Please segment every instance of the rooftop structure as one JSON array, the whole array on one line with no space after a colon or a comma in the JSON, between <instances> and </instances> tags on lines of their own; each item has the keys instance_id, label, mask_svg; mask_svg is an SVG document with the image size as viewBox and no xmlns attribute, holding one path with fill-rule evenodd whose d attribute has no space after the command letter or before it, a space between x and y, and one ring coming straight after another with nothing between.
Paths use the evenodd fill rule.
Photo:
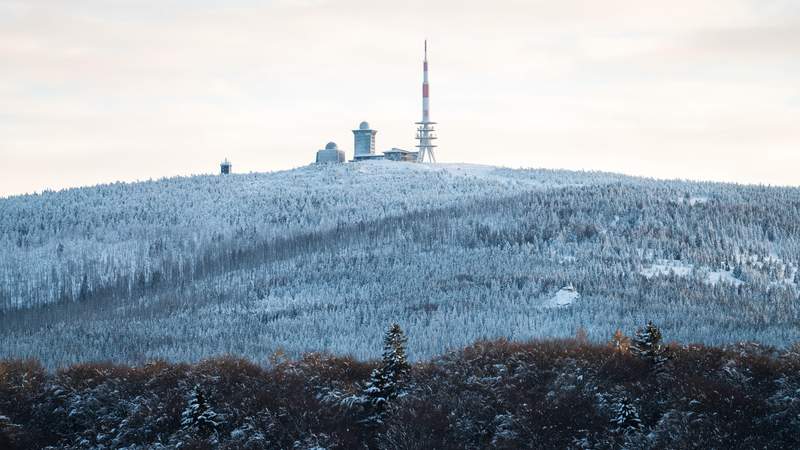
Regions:
<instances>
[{"instance_id":1,"label":"rooftop structure","mask_svg":"<svg viewBox=\"0 0 800 450\"><path fill-rule=\"evenodd\" d=\"M398 161L417 161L418 156L418 152L397 148L393 148L383 152L385 160Z\"/></svg>"},{"instance_id":2,"label":"rooftop structure","mask_svg":"<svg viewBox=\"0 0 800 450\"><path fill-rule=\"evenodd\" d=\"M354 160L356 161L362 159L371 159L375 157L375 136L378 131L370 129L369 122L364 121L359 124L358 129L352 131L354 135Z\"/></svg>"},{"instance_id":3,"label":"rooftop structure","mask_svg":"<svg viewBox=\"0 0 800 450\"><path fill-rule=\"evenodd\" d=\"M232 165L230 161L226 158L220 165L220 174L222 175L226 175L231 173Z\"/></svg>"},{"instance_id":4,"label":"rooftop structure","mask_svg":"<svg viewBox=\"0 0 800 450\"><path fill-rule=\"evenodd\" d=\"M316 163L341 163L345 162L345 156L344 151L338 149L337 144L333 142L329 142L324 149L317 151L316 158Z\"/></svg>"}]
</instances>

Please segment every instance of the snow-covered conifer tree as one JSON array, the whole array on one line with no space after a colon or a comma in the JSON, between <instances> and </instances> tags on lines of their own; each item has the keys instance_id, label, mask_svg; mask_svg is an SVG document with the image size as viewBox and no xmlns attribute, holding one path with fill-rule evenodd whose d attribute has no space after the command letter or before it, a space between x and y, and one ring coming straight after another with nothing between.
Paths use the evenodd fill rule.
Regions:
<instances>
[{"instance_id":1,"label":"snow-covered conifer tree","mask_svg":"<svg viewBox=\"0 0 800 450\"><path fill-rule=\"evenodd\" d=\"M384 339L383 365L387 380L392 384L393 394L397 393L398 383L402 383L407 376L410 367L408 362L405 348L407 339L399 325L395 323L391 325Z\"/></svg>"},{"instance_id":2,"label":"snow-covered conifer tree","mask_svg":"<svg viewBox=\"0 0 800 450\"><path fill-rule=\"evenodd\" d=\"M188 404L181 416L181 426L186 430L194 429L205 435L211 434L216 431L220 424L218 414L213 411L207 401L204 393L202 389L199 385L195 385L190 394Z\"/></svg>"},{"instance_id":3,"label":"snow-covered conifer tree","mask_svg":"<svg viewBox=\"0 0 800 450\"><path fill-rule=\"evenodd\" d=\"M741 263L737 263L734 268L732 272L732 276L736 278L736 279L743 280L744 275L744 271Z\"/></svg>"},{"instance_id":4,"label":"snow-covered conifer tree","mask_svg":"<svg viewBox=\"0 0 800 450\"><path fill-rule=\"evenodd\" d=\"M635 355L655 365L663 364L666 360L666 349L661 343L662 335L659 329L650 321L644 329L638 329L630 347L631 352Z\"/></svg>"},{"instance_id":5,"label":"snow-covered conifer tree","mask_svg":"<svg viewBox=\"0 0 800 450\"><path fill-rule=\"evenodd\" d=\"M371 426L377 426L383 423L383 419L389 395L387 385L388 385L383 367L378 367L372 371L370 378L363 392L362 403L366 414L362 422Z\"/></svg>"},{"instance_id":6,"label":"snow-covered conifer tree","mask_svg":"<svg viewBox=\"0 0 800 450\"><path fill-rule=\"evenodd\" d=\"M386 410L387 403L397 397L402 391L402 387L408 374L410 366L407 361L405 345L407 340L402 330L398 324L392 324L386 334L384 340L384 350L381 365L374 370L363 392L365 407L367 415L363 422L375 425L383 423L383 416Z\"/></svg>"},{"instance_id":7,"label":"snow-covered conifer tree","mask_svg":"<svg viewBox=\"0 0 800 450\"><path fill-rule=\"evenodd\" d=\"M641 428L642 424L635 406L627 397L622 397L612 405L612 411L613 415L611 421L614 426L615 424L615 431L633 431Z\"/></svg>"}]
</instances>

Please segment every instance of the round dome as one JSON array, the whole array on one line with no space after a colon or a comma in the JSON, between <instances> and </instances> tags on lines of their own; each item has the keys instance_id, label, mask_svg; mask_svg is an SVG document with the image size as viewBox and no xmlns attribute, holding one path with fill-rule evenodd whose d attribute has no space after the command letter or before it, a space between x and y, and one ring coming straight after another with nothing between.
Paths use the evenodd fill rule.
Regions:
<instances>
[{"instance_id":1,"label":"round dome","mask_svg":"<svg viewBox=\"0 0 800 450\"><path fill-rule=\"evenodd\" d=\"M334 142L329 142L325 147L326 150L329 150L338 149L337 144Z\"/></svg>"},{"instance_id":2,"label":"round dome","mask_svg":"<svg viewBox=\"0 0 800 450\"><path fill-rule=\"evenodd\" d=\"M359 129L364 130L368 130L369 128L369 123L365 121L362 121L359 126Z\"/></svg>"}]
</instances>

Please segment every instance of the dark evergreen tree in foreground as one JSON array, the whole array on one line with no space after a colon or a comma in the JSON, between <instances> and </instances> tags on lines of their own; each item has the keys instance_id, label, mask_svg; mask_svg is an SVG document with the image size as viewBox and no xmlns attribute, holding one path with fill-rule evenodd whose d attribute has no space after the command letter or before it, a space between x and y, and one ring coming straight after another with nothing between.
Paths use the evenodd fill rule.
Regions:
<instances>
[{"instance_id":1,"label":"dark evergreen tree in foreground","mask_svg":"<svg viewBox=\"0 0 800 450\"><path fill-rule=\"evenodd\" d=\"M363 392L363 401L367 415L363 421L366 425L377 426L382 424L388 403L402 393L403 385L407 379L410 366L407 360L405 346L407 340L402 330L398 324L392 324L386 334L384 340L384 348L381 365L374 369Z\"/></svg>"},{"instance_id":2,"label":"dark evergreen tree in foreground","mask_svg":"<svg viewBox=\"0 0 800 450\"><path fill-rule=\"evenodd\" d=\"M11 449L16 448L14 444L16 434L22 427L12 422L10 418L1 414L0 415L0 449Z\"/></svg>"},{"instance_id":3,"label":"dark evergreen tree in foreground","mask_svg":"<svg viewBox=\"0 0 800 450\"><path fill-rule=\"evenodd\" d=\"M404 382L408 375L410 366L407 360L406 351L406 347L407 339L399 325L395 323L391 325L384 338L383 369L390 384L387 387L391 398L393 398L398 394L399 384Z\"/></svg>"},{"instance_id":4,"label":"dark evergreen tree in foreground","mask_svg":"<svg viewBox=\"0 0 800 450\"><path fill-rule=\"evenodd\" d=\"M215 432L220 425L218 415L211 408L202 389L199 385L195 385L190 395L188 404L181 416L181 425L184 430L191 431L196 431L202 436L207 436Z\"/></svg>"},{"instance_id":5,"label":"dark evergreen tree in foreground","mask_svg":"<svg viewBox=\"0 0 800 450\"><path fill-rule=\"evenodd\" d=\"M614 431L618 431L626 432L638 430L642 427L642 423L639 417L638 412L634 404L626 397L622 397L612 405L612 410L613 416L611 422L615 426Z\"/></svg>"},{"instance_id":6,"label":"dark evergreen tree in foreground","mask_svg":"<svg viewBox=\"0 0 800 450\"><path fill-rule=\"evenodd\" d=\"M633 354L646 361L656 366L663 364L667 359L666 349L662 344L662 335L660 330L650 321L644 329L638 329L631 344L630 350Z\"/></svg>"}]
</instances>

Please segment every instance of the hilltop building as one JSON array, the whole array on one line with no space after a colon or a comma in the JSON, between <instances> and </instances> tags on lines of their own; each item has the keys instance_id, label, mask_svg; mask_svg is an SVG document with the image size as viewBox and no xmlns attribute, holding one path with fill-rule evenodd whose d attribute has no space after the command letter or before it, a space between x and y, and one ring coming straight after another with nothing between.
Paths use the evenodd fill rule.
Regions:
<instances>
[{"instance_id":1,"label":"hilltop building","mask_svg":"<svg viewBox=\"0 0 800 450\"><path fill-rule=\"evenodd\" d=\"M337 144L333 142L329 142L324 149L317 151L316 158L316 163L341 163L345 162L345 156L344 151L338 149Z\"/></svg>"},{"instance_id":2,"label":"hilltop building","mask_svg":"<svg viewBox=\"0 0 800 450\"><path fill-rule=\"evenodd\" d=\"M379 154L375 150L376 141L375 137L377 130L371 129L368 122L362 121L357 129L353 130L354 136L354 158L350 161L355 162L368 160L419 161L418 155L418 151L411 151L399 148L392 148ZM317 151L316 163L341 163L345 162L345 156L343 151L338 149L335 143L330 142L325 149Z\"/></svg>"},{"instance_id":3,"label":"hilltop building","mask_svg":"<svg viewBox=\"0 0 800 450\"><path fill-rule=\"evenodd\" d=\"M397 148L393 148L384 152L384 159L394 161L418 161L418 152Z\"/></svg>"},{"instance_id":4,"label":"hilltop building","mask_svg":"<svg viewBox=\"0 0 800 450\"><path fill-rule=\"evenodd\" d=\"M232 165L230 161L226 158L220 165L220 175L226 175L230 174L232 169Z\"/></svg>"},{"instance_id":5,"label":"hilltop building","mask_svg":"<svg viewBox=\"0 0 800 450\"><path fill-rule=\"evenodd\" d=\"M352 130L354 137L354 161L369 159L374 159L378 156L375 152L375 135L377 134L377 130L370 129L369 123L363 120L359 125L358 129Z\"/></svg>"},{"instance_id":6,"label":"hilltop building","mask_svg":"<svg viewBox=\"0 0 800 450\"><path fill-rule=\"evenodd\" d=\"M354 137L354 152L352 162L383 159L397 161L435 162L434 150L437 146L433 143L437 139L434 127L436 123L430 120L428 68L427 51L427 41L425 40L423 67L422 104L423 108L422 120L414 123L417 125L416 133L417 147L418 151L411 151L398 148L392 148L379 154L375 151L377 130L372 129L367 121L362 121L356 129L352 130ZM344 153L331 142L325 149L317 152L316 163L345 162Z\"/></svg>"}]
</instances>

